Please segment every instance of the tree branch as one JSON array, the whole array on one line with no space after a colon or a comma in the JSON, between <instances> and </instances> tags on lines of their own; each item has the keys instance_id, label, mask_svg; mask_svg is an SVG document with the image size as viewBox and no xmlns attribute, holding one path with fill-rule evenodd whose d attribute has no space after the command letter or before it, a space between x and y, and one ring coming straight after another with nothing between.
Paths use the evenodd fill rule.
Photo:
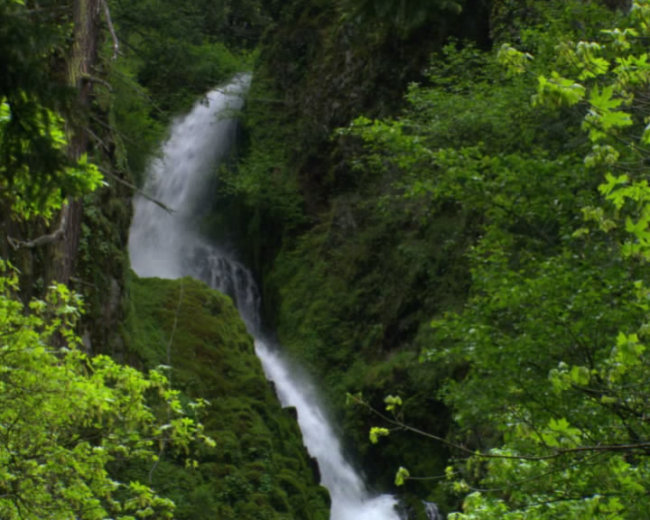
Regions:
<instances>
[{"instance_id":1,"label":"tree branch","mask_svg":"<svg viewBox=\"0 0 650 520\"><path fill-rule=\"evenodd\" d=\"M61 240L65 232L67 224L67 203L62 210L59 227L52 233L43 235L32 240L24 241L7 236L7 240L14 250L17 250L21 248L34 248L53 243Z\"/></svg>"},{"instance_id":2,"label":"tree branch","mask_svg":"<svg viewBox=\"0 0 650 520\"><path fill-rule=\"evenodd\" d=\"M149 195L133 184L119 177L112 172L103 168L99 167L99 169L103 174L108 175L116 181L121 184L129 188L140 195L144 198L157 205L162 209L171 214L172 214L176 211L172 208L171 208L164 203L160 201Z\"/></svg>"},{"instance_id":3,"label":"tree branch","mask_svg":"<svg viewBox=\"0 0 650 520\"><path fill-rule=\"evenodd\" d=\"M351 395L351 398L357 403L365 407L386 422L400 429L412 432L422 436L442 443L451 448L456 449L471 456L487 459L509 459L539 461L555 459L565 455L582 453L634 451L642 450L640 451L650 452L650 442L643 442L620 444L609 444L580 446L573 448L554 449L553 452L546 455L510 455L490 453L484 453L479 451L475 451L409 425L395 418L389 417L375 409L361 398L357 396Z\"/></svg>"},{"instance_id":4,"label":"tree branch","mask_svg":"<svg viewBox=\"0 0 650 520\"><path fill-rule=\"evenodd\" d=\"M97 83L102 85L105 86L108 90L112 92L113 88L110 83L103 79L88 73L82 73L81 72L80 77L85 80L93 83Z\"/></svg>"},{"instance_id":5,"label":"tree branch","mask_svg":"<svg viewBox=\"0 0 650 520\"><path fill-rule=\"evenodd\" d=\"M107 0L101 0L104 8L104 12L106 19L107 25L113 41L113 60L117 59L119 52L119 42L113 25L111 16Z\"/></svg>"}]
</instances>

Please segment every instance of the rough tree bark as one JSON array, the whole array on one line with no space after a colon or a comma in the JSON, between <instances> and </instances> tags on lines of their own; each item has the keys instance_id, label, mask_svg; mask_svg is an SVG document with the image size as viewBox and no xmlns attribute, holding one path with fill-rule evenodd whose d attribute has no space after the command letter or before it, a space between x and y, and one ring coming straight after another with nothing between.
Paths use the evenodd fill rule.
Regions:
<instances>
[{"instance_id":1,"label":"rough tree bark","mask_svg":"<svg viewBox=\"0 0 650 520\"><path fill-rule=\"evenodd\" d=\"M100 20L102 0L74 0L73 5L74 41L68 67L69 82L78 90L79 115L68 123L69 145L68 152L71 159L75 161L88 151L89 138L86 130L87 124L87 115L90 107L93 85L87 78L91 76L97 59L97 50L100 33ZM60 222L63 223L61 240L52 246L52 279L67 285L74 271L80 239L83 208L81 200L68 200L62 209Z\"/></svg>"}]
</instances>

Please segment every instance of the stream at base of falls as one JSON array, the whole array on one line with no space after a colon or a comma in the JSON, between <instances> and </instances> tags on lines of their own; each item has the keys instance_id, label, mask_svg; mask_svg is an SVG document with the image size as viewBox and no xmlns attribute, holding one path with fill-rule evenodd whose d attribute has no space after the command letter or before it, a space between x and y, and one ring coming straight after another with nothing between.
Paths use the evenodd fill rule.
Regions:
<instances>
[{"instance_id":1,"label":"stream at base of falls","mask_svg":"<svg viewBox=\"0 0 650 520\"><path fill-rule=\"evenodd\" d=\"M210 243L196 233L198 213L212 185L211 177L220 159L224 158L235 139L236 125L234 114L243 104L243 97L250 82L250 75L240 75L224 88L212 91L184 117L175 121L159 155L150 163L143 192L149 197L137 196L134 200L134 216L129 235L129 252L132 268L141 277L177 278L192 276L231 296L255 341L256 352L261 361L267 378L274 382L278 398L284 406L295 406L304 443L310 454L318 460L323 485L328 488L332 500L330 520L400 520L395 510L396 500L390 495L371 496L358 473L345 457L338 438L318 401L317 394L312 384L286 360L281 351L261 331L259 310L260 298L258 289L249 271L218 245ZM162 203L169 211L152 202L150 198Z\"/></svg>"}]
</instances>

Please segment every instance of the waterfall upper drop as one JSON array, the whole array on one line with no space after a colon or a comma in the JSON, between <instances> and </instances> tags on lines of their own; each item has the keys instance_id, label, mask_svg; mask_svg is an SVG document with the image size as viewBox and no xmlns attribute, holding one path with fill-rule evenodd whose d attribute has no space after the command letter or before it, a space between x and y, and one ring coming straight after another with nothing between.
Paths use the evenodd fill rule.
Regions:
<instances>
[{"instance_id":1,"label":"waterfall upper drop","mask_svg":"<svg viewBox=\"0 0 650 520\"><path fill-rule=\"evenodd\" d=\"M282 405L295 407L304 442L310 454L318 459L323 484L329 489L332 500L331 520L400 520L394 508L396 501L391 495L371 497L362 480L345 458L339 442L308 381L296 377L296 372L262 333L259 326L259 297L257 288L249 271L231 258L217 246L209 243L195 232L196 218L206 192L211 184L210 178L219 160L225 156L234 140L237 127L232 113L243 106L243 96L250 82L250 75L241 75L225 88L213 91L186 116L173 124L169 138L163 145L160 156L151 161L143 191L149 197L137 196L134 200L134 216L129 235L129 252L132 266L137 275L170 278L192 276L231 296L255 339L256 351L268 378L274 382Z\"/></svg>"},{"instance_id":2,"label":"waterfall upper drop","mask_svg":"<svg viewBox=\"0 0 650 520\"><path fill-rule=\"evenodd\" d=\"M129 235L129 254L133 270L140 275L167 278L175 278L195 274L187 271L189 266L193 266L192 257L196 257L197 249L205 249L206 245L194 232L193 221L206 190L210 185L211 175L216 164L230 149L236 135L236 121L233 117L243 104L243 95L250 83L250 75L241 75L226 87L212 91L202 100L195 105L191 113L175 121L159 155L149 165L143 190L146 196L136 196L134 203L134 215ZM152 199L162 204L152 203Z\"/></svg>"}]
</instances>

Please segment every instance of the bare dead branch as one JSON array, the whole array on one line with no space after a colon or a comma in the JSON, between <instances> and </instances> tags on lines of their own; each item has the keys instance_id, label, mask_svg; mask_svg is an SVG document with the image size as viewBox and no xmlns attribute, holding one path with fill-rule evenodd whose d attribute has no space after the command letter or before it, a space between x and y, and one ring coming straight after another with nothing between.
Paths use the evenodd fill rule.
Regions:
<instances>
[{"instance_id":1,"label":"bare dead branch","mask_svg":"<svg viewBox=\"0 0 650 520\"><path fill-rule=\"evenodd\" d=\"M105 80L91 74L85 73L83 73L79 75L83 79L90 82L95 83L101 84L101 85L106 87L109 91L113 91L112 85Z\"/></svg>"},{"instance_id":2,"label":"bare dead branch","mask_svg":"<svg viewBox=\"0 0 650 520\"><path fill-rule=\"evenodd\" d=\"M103 168L99 168L102 173L109 176L119 183L127 187L140 195L144 198L157 205L162 209L171 214L172 214L176 211L172 208L171 208L164 203L149 195L133 184L119 177L111 171L107 170Z\"/></svg>"},{"instance_id":3,"label":"bare dead branch","mask_svg":"<svg viewBox=\"0 0 650 520\"><path fill-rule=\"evenodd\" d=\"M111 16L110 11L107 0L101 0L104 8L104 12L106 19L107 25L113 41L113 60L117 59L119 52L119 42L113 25Z\"/></svg>"},{"instance_id":4,"label":"bare dead branch","mask_svg":"<svg viewBox=\"0 0 650 520\"><path fill-rule=\"evenodd\" d=\"M84 127L84 131L100 145L104 151L109 152L110 152L110 147L93 131L88 127Z\"/></svg>"},{"instance_id":5,"label":"bare dead branch","mask_svg":"<svg viewBox=\"0 0 650 520\"><path fill-rule=\"evenodd\" d=\"M61 240L65 232L67 224L67 203L62 210L59 226L53 233L43 235L32 240L24 241L7 236L7 240L14 250L17 250L21 248L34 248L53 243Z\"/></svg>"}]
</instances>

